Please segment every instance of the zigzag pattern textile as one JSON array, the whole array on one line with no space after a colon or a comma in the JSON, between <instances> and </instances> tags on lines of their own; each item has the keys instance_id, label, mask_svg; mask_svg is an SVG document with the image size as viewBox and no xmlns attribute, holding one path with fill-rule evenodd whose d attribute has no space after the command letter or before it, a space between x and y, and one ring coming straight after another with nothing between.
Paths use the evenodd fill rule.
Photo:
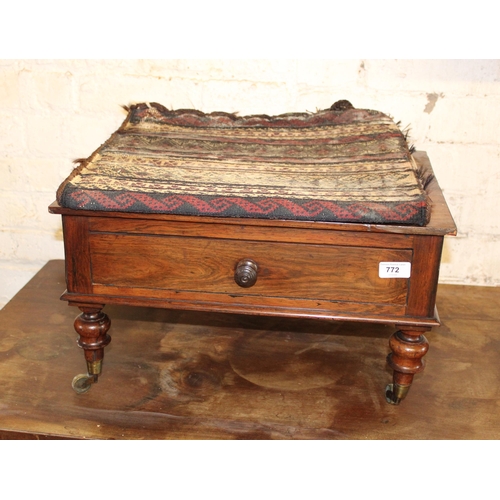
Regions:
<instances>
[{"instance_id":1,"label":"zigzag pattern textile","mask_svg":"<svg viewBox=\"0 0 500 500\"><path fill-rule=\"evenodd\" d=\"M208 216L385 224L425 225L429 221L430 205L424 187L425 181L412 157L405 136L390 117L377 111L342 106L312 113L291 113L276 116L256 115L241 117L226 113L204 113L194 110L169 110L157 103L141 103L130 107L127 118L118 130L88 158L83 160L59 188L57 198L61 206L78 210L87 210Z\"/></svg>"}]
</instances>

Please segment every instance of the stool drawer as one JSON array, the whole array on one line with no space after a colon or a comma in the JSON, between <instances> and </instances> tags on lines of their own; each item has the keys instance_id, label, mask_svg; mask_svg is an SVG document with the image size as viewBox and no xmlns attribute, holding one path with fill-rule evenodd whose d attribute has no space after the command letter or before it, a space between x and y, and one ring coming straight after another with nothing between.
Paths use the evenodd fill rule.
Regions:
<instances>
[{"instance_id":1,"label":"stool drawer","mask_svg":"<svg viewBox=\"0 0 500 500\"><path fill-rule=\"evenodd\" d=\"M408 249L394 249L314 244L225 239L221 238L98 233L91 233L90 238L90 250L93 285L112 294L115 287L122 291L127 288L151 290L148 295L162 298L162 291L186 291L254 297L284 297L294 299L316 299L324 301L340 301L405 305L408 289L408 279L378 278L379 262L411 262L412 251ZM235 279L235 272L239 262L249 260L255 263L257 274L255 284L248 287L242 286Z\"/></svg>"}]
</instances>

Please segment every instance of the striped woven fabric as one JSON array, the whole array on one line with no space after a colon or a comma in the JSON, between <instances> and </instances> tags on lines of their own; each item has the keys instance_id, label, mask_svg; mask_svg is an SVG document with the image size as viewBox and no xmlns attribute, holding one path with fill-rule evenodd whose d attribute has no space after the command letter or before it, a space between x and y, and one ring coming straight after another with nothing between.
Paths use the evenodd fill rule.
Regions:
<instances>
[{"instance_id":1,"label":"striped woven fabric","mask_svg":"<svg viewBox=\"0 0 500 500\"><path fill-rule=\"evenodd\" d=\"M354 108L343 100L326 110L310 113L292 113L276 116L257 115L242 117L226 113L207 114L194 110L169 110L157 103L131 105L126 119L116 133L87 159L83 160L59 188L57 198L60 205L68 208L89 210L210 216L389 224L425 225L429 217L429 204L417 166L413 160L404 135L391 118L380 112Z\"/></svg>"}]
</instances>

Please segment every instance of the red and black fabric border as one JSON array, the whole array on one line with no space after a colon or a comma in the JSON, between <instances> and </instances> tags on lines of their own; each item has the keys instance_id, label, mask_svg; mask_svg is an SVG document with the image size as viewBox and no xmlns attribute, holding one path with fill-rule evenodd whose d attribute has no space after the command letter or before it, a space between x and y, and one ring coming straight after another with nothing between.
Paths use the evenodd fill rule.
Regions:
<instances>
[{"instance_id":1,"label":"red and black fabric border","mask_svg":"<svg viewBox=\"0 0 500 500\"><path fill-rule=\"evenodd\" d=\"M427 205L425 201L417 202L337 202L309 199L292 199L261 197L209 196L112 191L88 190L67 186L59 203L63 206L74 209L82 210L172 214L229 217L320 221L383 224L395 224L423 226L427 223Z\"/></svg>"}]
</instances>

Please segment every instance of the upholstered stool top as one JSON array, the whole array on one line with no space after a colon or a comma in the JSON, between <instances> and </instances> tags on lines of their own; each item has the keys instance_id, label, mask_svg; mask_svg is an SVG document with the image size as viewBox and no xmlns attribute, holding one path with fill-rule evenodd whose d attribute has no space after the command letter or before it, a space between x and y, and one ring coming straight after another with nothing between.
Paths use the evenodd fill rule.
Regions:
<instances>
[{"instance_id":1,"label":"upholstered stool top","mask_svg":"<svg viewBox=\"0 0 500 500\"><path fill-rule=\"evenodd\" d=\"M257 115L241 117L221 112L207 114L194 110L169 110L157 103L136 104L128 108L128 116L118 130L86 160L82 160L60 187L57 194L58 203L63 207L88 210L210 216L388 224L425 225L429 218L430 207L419 170L413 159L404 134L389 116L377 111L353 108L347 101L339 101L329 109L311 113L290 113L277 116Z\"/></svg>"}]
</instances>

